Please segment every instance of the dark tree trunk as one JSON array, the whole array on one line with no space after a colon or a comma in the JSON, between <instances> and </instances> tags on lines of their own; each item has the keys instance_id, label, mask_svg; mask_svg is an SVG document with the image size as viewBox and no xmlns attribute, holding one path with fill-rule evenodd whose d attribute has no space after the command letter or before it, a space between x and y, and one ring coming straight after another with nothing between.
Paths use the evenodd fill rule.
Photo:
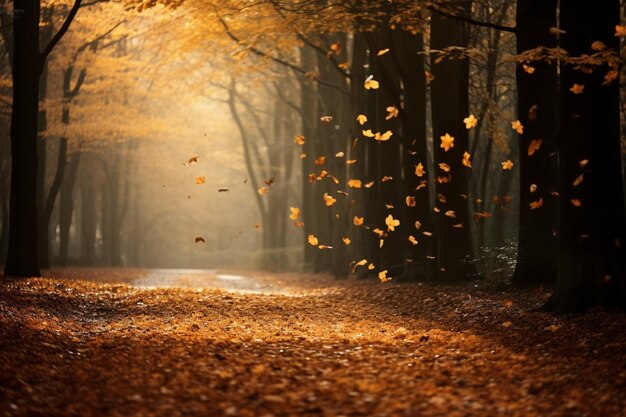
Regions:
<instances>
[{"instance_id":1,"label":"dark tree trunk","mask_svg":"<svg viewBox=\"0 0 626 417\"><path fill-rule=\"evenodd\" d=\"M432 67L432 72L435 77L431 84L432 119L434 142L434 155L437 199L435 205L439 211L435 215L435 237L437 242L436 258L438 279L445 281L465 279L476 276L476 269L472 262L472 245L469 220L467 167L462 165L463 154L469 150L468 133L462 121L469 113L468 85L469 81L469 59L455 60L446 59ZM468 40L467 26L462 22L446 18L434 13L431 20L431 49L442 49L449 46L467 46ZM454 138L454 146L447 151L439 145L443 142L439 139L447 133ZM447 164L450 168L450 172L446 172L440 168L441 164ZM469 14L471 2L464 2L465 10Z\"/></svg>"},{"instance_id":2,"label":"dark tree trunk","mask_svg":"<svg viewBox=\"0 0 626 417\"><path fill-rule=\"evenodd\" d=\"M68 262L70 233L70 229L72 221L74 205L74 185L76 180L81 153L73 153L70 159L68 174L61 188L59 216L60 244L58 262L60 266L66 266Z\"/></svg>"},{"instance_id":3,"label":"dark tree trunk","mask_svg":"<svg viewBox=\"0 0 626 417\"><path fill-rule=\"evenodd\" d=\"M555 281L557 272L556 241L555 231L557 220L556 214L557 198L550 194L556 190L556 141L558 81L555 64L540 61L527 64L535 69L532 74L528 73L520 63L516 70L519 119L524 126L524 132L519 138L520 200L520 210L517 264L513 279L516 284ZM548 31L556 25L556 12L557 0L519 0L517 4L517 47L518 53L541 46L556 47L556 37ZM541 147L529 156L528 149L533 140L542 140ZM544 205L537 209L532 209L530 203L542 200ZM531 191L531 184L536 185L536 191Z\"/></svg>"},{"instance_id":4,"label":"dark tree trunk","mask_svg":"<svg viewBox=\"0 0 626 417\"><path fill-rule=\"evenodd\" d=\"M40 275L38 256L37 185L38 160L37 147L37 132L39 77L41 70L41 60L39 52L39 29L40 7L39 0L14 0L14 9L22 11L14 15L13 26L14 45L20 47L14 48L12 73L13 77L13 108L11 122L11 148L12 164L8 253L4 272L5 276L27 277Z\"/></svg>"},{"instance_id":5,"label":"dark tree trunk","mask_svg":"<svg viewBox=\"0 0 626 417\"><path fill-rule=\"evenodd\" d=\"M593 68L593 72L589 73L566 64L561 66L561 115L558 145L559 155L559 223L560 245L557 291L545 308L560 312L575 312L597 305L626 307L626 293L624 235L625 219L622 180L619 123L619 88L617 80L603 86L603 79L609 68L605 65ZM603 2L602 6L589 4L587 8L572 0L562 0L560 4L561 27L566 33L562 38L562 47L574 56L590 53L592 42L600 41L613 50L619 51L619 39L614 36L615 25L619 24L619 2L615 0ZM584 86L583 94L575 94L570 90L575 85Z\"/></svg>"},{"instance_id":6,"label":"dark tree trunk","mask_svg":"<svg viewBox=\"0 0 626 417\"><path fill-rule=\"evenodd\" d=\"M82 265L93 266L95 263L96 252L95 248L96 234L96 216L94 184L87 181L83 178L81 185L81 252L80 256Z\"/></svg>"}]
</instances>

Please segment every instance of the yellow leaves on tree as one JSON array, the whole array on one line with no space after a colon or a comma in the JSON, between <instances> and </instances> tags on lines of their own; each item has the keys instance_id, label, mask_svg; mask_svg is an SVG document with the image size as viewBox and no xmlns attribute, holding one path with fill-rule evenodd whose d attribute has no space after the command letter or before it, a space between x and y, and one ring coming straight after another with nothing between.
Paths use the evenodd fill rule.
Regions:
<instances>
[{"instance_id":1,"label":"yellow leaves on tree","mask_svg":"<svg viewBox=\"0 0 626 417\"><path fill-rule=\"evenodd\" d=\"M291 214L289 216L290 219L295 221L296 220L301 216L301 212L299 208L295 207L290 207Z\"/></svg>"},{"instance_id":2,"label":"yellow leaves on tree","mask_svg":"<svg viewBox=\"0 0 626 417\"><path fill-rule=\"evenodd\" d=\"M389 106L386 108L387 114L384 120L389 120L398 116L399 112L396 106Z\"/></svg>"},{"instance_id":3,"label":"yellow leaves on tree","mask_svg":"<svg viewBox=\"0 0 626 417\"><path fill-rule=\"evenodd\" d=\"M349 179L347 183L349 187L354 188L361 188L362 186L362 181L358 179Z\"/></svg>"},{"instance_id":4,"label":"yellow leaves on tree","mask_svg":"<svg viewBox=\"0 0 626 417\"><path fill-rule=\"evenodd\" d=\"M524 128L524 127L520 121L518 120L514 120L516 121L511 122L511 126L513 130L515 130L519 135L523 134Z\"/></svg>"},{"instance_id":5,"label":"yellow leaves on tree","mask_svg":"<svg viewBox=\"0 0 626 417\"><path fill-rule=\"evenodd\" d=\"M425 172L424 167L422 163L417 163L419 164L415 166L415 175L419 177L420 177L424 176Z\"/></svg>"},{"instance_id":6,"label":"yellow leaves on tree","mask_svg":"<svg viewBox=\"0 0 626 417\"><path fill-rule=\"evenodd\" d=\"M324 193L323 198L325 205L329 207L333 205L337 200L331 196L327 193Z\"/></svg>"},{"instance_id":7,"label":"yellow leaves on tree","mask_svg":"<svg viewBox=\"0 0 626 417\"><path fill-rule=\"evenodd\" d=\"M511 160L507 160L501 163L501 165L503 170L511 170L514 164L513 163Z\"/></svg>"},{"instance_id":8,"label":"yellow leaves on tree","mask_svg":"<svg viewBox=\"0 0 626 417\"><path fill-rule=\"evenodd\" d=\"M379 82L373 79L373 75L369 75L371 76L367 77L364 83L364 88L367 90L374 89L378 89L379 87Z\"/></svg>"},{"instance_id":9,"label":"yellow leaves on tree","mask_svg":"<svg viewBox=\"0 0 626 417\"><path fill-rule=\"evenodd\" d=\"M528 150L528 156L532 156L535 152L539 150L542 144L542 140L540 139L533 139L529 145Z\"/></svg>"},{"instance_id":10,"label":"yellow leaves on tree","mask_svg":"<svg viewBox=\"0 0 626 417\"><path fill-rule=\"evenodd\" d=\"M462 161L462 165L463 165L469 168L472 168L472 164L470 158L471 156L469 152L464 152Z\"/></svg>"},{"instance_id":11,"label":"yellow leaves on tree","mask_svg":"<svg viewBox=\"0 0 626 417\"><path fill-rule=\"evenodd\" d=\"M449 133L445 133L445 135L439 137L441 141L440 148L443 148L445 152L447 152L452 148L454 147L454 137L450 136Z\"/></svg>"},{"instance_id":12,"label":"yellow leaves on tree","mask_svg":"<svg viewBox=\"0 0 626 417\"><path fill-rule=\"evenodd\" d=\"M468 129L468 130L475 127L477 124L478 119L472 114L470 114L470 115L463 120L463 121L465 124L466 129Z\"/></svg>"},{"instance_id":13,"label":"yellow leaves on tree","mask_svg":"<svg viewBox=\"0 0 626 417\"><path fill-rule=\"evenodd\" d=\"M400 221L396 219L395 220L391 214L390 214L386 217L385 222L388 228L388 231L394 231L395 229L396 226L397 228L400 224Z\"/></svg>"}]
</instances>

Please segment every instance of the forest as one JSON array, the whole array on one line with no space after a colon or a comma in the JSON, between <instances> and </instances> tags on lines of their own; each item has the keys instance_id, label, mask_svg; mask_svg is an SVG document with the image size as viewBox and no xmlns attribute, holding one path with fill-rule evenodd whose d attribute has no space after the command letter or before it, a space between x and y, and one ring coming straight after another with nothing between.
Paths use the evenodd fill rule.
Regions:
<instances>
[{"instance_id":1,"label":"forest","mask_svg":"<svg viewBox=\"0 0 626 417\"><path fill-rule=\"evenodd\" d=\"M626 162L626 7L623 1L523 0L0 0L0 293L0 414L6 416L194 415L243 416L626 416L626 226L624 166Z\"/></svg>"}]
</instances>

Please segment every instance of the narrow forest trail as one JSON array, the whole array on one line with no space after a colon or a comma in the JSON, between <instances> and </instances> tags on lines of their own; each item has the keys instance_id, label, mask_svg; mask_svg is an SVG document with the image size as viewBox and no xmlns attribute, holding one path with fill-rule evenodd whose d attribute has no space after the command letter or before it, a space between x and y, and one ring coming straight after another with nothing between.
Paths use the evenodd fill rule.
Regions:
<instances>
[{"instance_id":1,"label":"narrow forest trail","mask_svg":"<svg viewBox=\"0 0 626 417\"><path fill-rule=\"evenodd\" d=\"M0 282L0 416L317 416L626 416L626 317L622 314L596 311L583 315L561 316L530 311L548 296L541 290L526 291L498 290L477 285L451 286L344 281L338 282L327 276L206 271L74 270L54 270L48 278Z\"/></svg>"}]
</instances>

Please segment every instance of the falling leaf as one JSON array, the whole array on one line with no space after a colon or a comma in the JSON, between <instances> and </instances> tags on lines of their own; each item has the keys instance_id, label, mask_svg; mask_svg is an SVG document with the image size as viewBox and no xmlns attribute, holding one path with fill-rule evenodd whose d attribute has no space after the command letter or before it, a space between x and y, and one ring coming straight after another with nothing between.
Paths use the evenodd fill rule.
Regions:
<instances>
[{"instance_id":1,"label":"falling leaf","mask_svg":"<svg viewBox=\"0 0 626 417\"><path fill-rule=\"evenodd\" d=\"M362 259L354 264L352 271L352 273L354 273L357 267L366 265L368 261L366 260L368 259Z\"/></svg>"},{"instance_id":2,"label":"falling leaf","mask_svg":"<svg viewBox=\"0 0 626 417\"><path fill-rule=\"evenodd\" d=\"M573 183L573 187L576 187L582 183L584 178L584 174L581 174L575 179Z\"/></svg>"},{"instance_id":3,"label":"falling leaf","mask_svg":"<svg viewBox=\"0 0 626 417\"><path fill-rule=\"evenodd\" d=\"M351 165L356 163L358 161L354 159L350 160L346 160L346 165Z\"/></svg>"},{"instance_id":4,"label":"falling leaf","mask_svg":"<svg viewBox=\"0 0 626 417\"><path fill-rule=\"evenodd\" d=\"M258 189L258 194L262 195L260 196L267 194L269 190L267 187L262 187Z\"/></svg>"},{"instance_id":5,"label":"falling leaf","mask_svg":"<svg viewBox=\"0 0 626 417\"><path fill-rule=\"evenodd\" d=\"M605 44L601 41L597 40L593 42L591 46L591 49L595 51L602 51L606 49L607 48Z\"/></svg>"},{"instance_id":6,"label":"falling leaf","mask_svg":"<svg viewBox=\"0 0 626 417\"><path fill-rule=\"evenodd\" d=\"M294 136L294 142L299 145L304 145L305 143L305 137L301 135L298 135Z\"/></svg>"},{"instance_id":7,"label":"falling leaf","mask_svg":"<svg viewBox=\"0 0 626 417\"><path fill-rule=\"evenodd\" d=\"M333 249L333 247L331 246L320 244L319 246L318 244L318 249L322 250L329 249Z\"/></svg>"},{"instance_id":8,"label":"falling leaf","mask_svg":"<svg viewBox=\"0 0 626 417\"><path fill-rule=\"evenodd\" d=\"M227 192L230 190L227 188L220 188L216 191L221 192Z\"/></svg>"},{"instance_id":9,"label":"falling leaf","mask_svg":"<svg viewBox=\"0 0 626 417\"><path fill-rule=\"evenodd\" d=\"M336 199L331 196L327 193L324 193L323 198L326 206L332 206L336 201Z\"/></svg>"},{"instance_id":10,"label":"falling leaf","mask_svg":"<svg viewBox=\"0 0 626 417\"><path fill-rule=\"evenodd\" d=\"M386 233L382 230L378 228L376 228L371 231L376 234L377 234L379 238L383 237L385 234Z\"/></svg>"},{"instance_id":11,"label":"falling leaf","mask_svg":"<svg viewBox=\"0 0 626 417\"><path fill-rule=\"evenodd\" d=\"M294 221L294 226L297 227L304 227L304 222L300 221L296 221L295 223Z\"/></svg>"},{"instance_id":12,"label":"falling leaf","mask_svg":"<svg viewBox=\"0 0 626 417\"><path fill-rule=\"evenodd\" d=\"M626 26L618 25L616 25L615 28L615 36L620 37L625 37L626 35Z\"/></svg>"},{"instance_id":13,"label":"falling leaf","mask_svg":"<svg viewBox=\"0 0 626 417\"><path fill-rule=\"evenodd\" d=\"M531 184L529 189L531 193L534 193L538 188L538 187L535 183Z\"/></svg>"},{"instance_id":14,"label":"falling leaf","mask_svg":"<svg viewBox=\"0 0 626 417\"><path fill-rule=\"evenodd\" d=\"M195 237L195 243L205 243L205 239L202 237L199 236Z\"/></svg>"},{"instance_id":15,"label":"falling leaf","mask_svg":"<svg viewBox=\"0 0 626 417\"><path fill-rule=\"evenodd\" d=\"M320 166L324 164L325 162L326 157L324 156L320 156L319 158L315 159L314 164Z\"/></svg>"},{"instance_id":16,"label":"falling leaf","mask_svg":"<svg viewBox=\"0 0 626 417\"><path fill-rule=\"evenodd\" d=\"M444 136L440 136L441 143L439 148L443 148L445 152L447 152L452 148L454 147L454 137L451 136L447 133L446 132Z\"/></svg>"},{"instance_id":17,"label":"falling leaf","mask_svg":"<svg viewBox=\"0 0 626 417\"><path fill-rule=\"evenodd\" d=\"M461 223L457 223L459 224L455 224L451 227L459 229L463 228L463 224Z\"/></svg>"},{"instance_id":18,"label":"falling leaf","mask_svg":"<svg viewBox=\"0 0 626 417\"><path fill-rule=\"evenodd\" d=\"M544 202L542 198L539 199L539 200L531 202L529 205L530 209L537 209L541 207L542 207Z\"/></svg>"},{"instance_id":19,"label":"falling leaf","mask_svg":"<svg viewBox=\"0 0 626 417\"><path fill-rule=\"evenodd\" d=\"M335 157L340 158L344 157L344 155L345 155L343 151L339 151L341 152L337 152L335 155Z\"/></svg>"},{"instance_id":20,"label":"falling leaf","mask_svg":"<svg viewBox=\"0 0 626 417\"><path fill-rule=\"evenodd\" d=\"M318 244L318 240L316 236L312 234L309 234L307 238L309 244L313 246L317 246Z\"/></svg>"},{"instance_id":21,"label":"falling leaf","mask_svg":"<svg viewBox=\"0 0 626 417\"><path fill-rule=\"evenodd\" d=\"M584 159L579 162L579 166L582 168L584 168L588 165L589 161L590 160Z\"/></svg>"},{"instance_id":22,"label":"falling leaf","mask_svg":"<svg viewBox=\"0 0 626 417\"><path fill-rule=\"evenodd\" d=\"M375 181L371 181L367 183L364 186L369 189L370 188L374 185Z\"/></svg>"},{"instance_id":23,"label":"falling leaf","mask_svg":"<svg viewBox=\"0 0 626 417\"><path fill-rule=\"evenodd\" d=\"M336 55L340 55L342 50L341 44L340 42L336 42L330 45L330 51Z\"/></svg>"},{"instance_id":24,"label":"falling leaf","mask_svg":"<svg viewBox=\"0 0 626 417\"><path fill-rule=\"evenodd\" d=\"M471 113L468 117L464 118L463 122L465 123L466 129L468 129L468 130L475 127L477 124L478 119L472 114Z\"/></svg>"},{"instance_id":25,"label":"falling leaf","mask_svg":"<svg viewBox=\"0 0 626 417\"><path fill-rule=\"evenodd\" d=\"M197 155L192 157L188 160L188 162L190 165L198 162L199 160L199 156Z\"/></svg>"},{"instance_id":26,"label":"falling leaf","mask_svg":"<svg viewBox=\"0 0 626 417\"><path fill-rule=\"evenodd\" d=\"M380 239L379 242L379 248L382 248L384 244L384 239Z\"/></svg>"},{"instance_id":27,"label":"falling leaf","mask_svg":"<svg viewBox=\"0 0 626 417\"><path fill-rule=\"evenodd\" d=\"M307 155L305 155L307 154L303 152L299 154L300 159L305 159Z\"/></svg>"},{"instance_id":28,"label":"falling leaf","mask_svg":"<svg viewBox=\"0 0 626 417\"><path fill-rule=\"evenodd\" d=\"M387 277L387 270L382 270L384 271L380 271L378 275L379 280L384 283L389 281L392 279L389 277Z\"/></svg>"},{"instance_id":29,"label":"falling leaf","mask_svg":"<svg viewBox=\"0 0 626 417\"><path fill-rule=\"evenodd\" d=\"M378 89L379 87L379 82L373 79L373 75L369 75L371 76L367 77L364 83L364 88L368 90L371 89Z\"/></svg>"},{"instance_id":30,"label":"falling leaf","mask_svg":"<svg viewBox=\"0 0 626 417\"><path fill-rule=\"evenodd\" d=\"M531 66L524 64L523 63L522 67L525 72L529 74L533 74L535 72L535 68Z\"/></svg>"},{"instance_id":31,"label":"falling leaf","mask_svg":"<svg viewBox=\"0 0 626 417\"><path fill-rule=\"evenodd\" d=\"M463 165L469 168L473 167L470 159L471 156L469 152L464 152L462 162Z\"/></svg>"},{"instance_id":32,"label":"falling leaf","mask_svg":"<svg viewBox=\"0 0 626 417\"><path fill-rule=\"evenodd\" d=\"M512 322L508 321L504 322L502 324L503 327L508 328L512 326Z\"/></svg>"},{"instance_id":33,"label":"falling leaf","mask_svg":"<svg viewBox=\"0 0 626 417\"><path fill-rule=\"evenodd\" d=\"M577 94L582 94L584 91L584 85L574 83L572 86L569 90L574 94L579 95Z\"/></svg>"},{"instance_id":34,"label":"falling leaf","mask_svg":"<svg viewBox=\"0 0 626 417\"><path fill-rule=\"evenodd\" d=\"M511 170L514 164L513 163L511 160L507 160L501 163L503 171L504 170Z\"/></svg>"},{"instance_id":35,"label":"falling leaf","mask_svg":"<svg viewBox=\"0 0 626 417\"><path fill-rule=\"evenodd\" d=\"M367 137L374 137L375 135L370 128L366 130L362 130L362 134Z\"/></svg>"},{"instance_id":36,"label":"falling leaf","mask_svg":"<svg viewBox=\"0 0 626 417\"><path fill-rule=\"evenodd\" d=\"M447 173L448 171L449 173L451 169L449 165L445 163L439 163L438 165L441 170Z\"/></svg>"},{"instance_id":37,"label":"falling leaf","mask_svg":"<svg viewBox=\"0 0 626 417\"><path fill-rule=\"evenodd\" d=\"M368 120L366 116L362 114L359 114L356 119L357 121L360 125L364 125L367 121Z\"/></svg>"},{"instance_id":38,"label":"falling leaf","mask_svg":"<svg viewBox=\"0 0 626 417\"><path fill-rule=\"evenodd\" d=\"M393 179L393 177L389 176L384 176L381 178L381 182L385 182L392 181Z\"/></svg>"},{"instance_id":39,"label":"falling leaf","mask_svg":"<svg viewBox=\"0 0 626 417\"><path fill-rule=\"evenodd\" d=\"M619 71L614 69L610 69L605 75L604 78L603 85L609 85L615 80L619 77Z\"/></svg>"},{"instance_id":40,"label":"falling leaf","mask_svg":"<svg viewBox=\"0 0 626 417\"><path fill-rule=\"evenodd\" d=\"M200 185L204 184L206 181L206 180L205 176L199 176L195 178L195 184Z\"/></svg>"},{"instance_id":41,"label":"falling leaf","mask_svg":"<svg viewBox=\"0 0 626 417\"><path fill-rule=\"evenodd\" d=\"M370 263L367 268L369 269L367 270L371 270L375 269L375 267L374 263Z\"/></svg>"},{"instance_id":42,"label":"falling leaf","mask_svg":"<svg viewBox=\"0 0 626 417\"><path fill-rule=\"evenodd\" d=\"M423 167L422 163L417 163L419 164L415 166L415 175L419 177L421 177L425 174L424 165Z\"/></svg>"},{"instance_id":43,"label":"falling leaf","mask_svg":"<svg viewBox=\"0 0 626 417\"><path fill-rule=\"evenodd\" d=\"M385 118L385 120L389 120L398 116L399 112L396 106L388 106L386 109L387 113L388 113Z\"/></svg>"},{"instance_id":44,"label":"falling leaf","mask_svg":"<svg viewBox=\"0 0 626 417\"><path fill-rule=\"evenodd\" d=\"M451 176L449 175L447 176L439 176L436 178L437 182L441 184L450 183L451 181Z\"/></svg>"},{"instance_id":45,"label":"falling leaf","mask_svg":"<svg viewBox=\"0 0 626 417\"><path fill-rule=\"evenodd\" d=\"M361 180L357 179L349 179L347 183L349 187L354 188L361 188L362 184Z\"/></svg>"},{"instance_id":46,"label":"falling leaf","mask_svg":"<svg viewBox=\"0 0 626 417\"><path fill-rule=\"evenodd\" d=\"M418 243L417 239L414 236L410 235L408 237L408 241L414 245L417 245Z\"/></svg>"},{"instance_id":47,"label":"falling leaf","mask_svg":"<svg viewBox=\"0 0 626 417\"><path fill-rule=\"evenodd\" d=\"M425 231L421 233L424 234L422 235L429 237L433 235L432 233L433 232Z\"/></svg>"},{"instance_id":48,"label":"falling leaf","mask_svg":"<svg viewBox=\"0 0 626 417\"><path fill-rule=\"evenodd\" d=\"M400 221L396 219L395 220L391 214L386 217L385 222L388 228L388 231L394 231L396 227L400 225Z\"/></svg>"},{"instance_id":49,"label":"falling leaf","mask_svg":"<svg viewBox=\"0 0 626 417\"><path fill-rule=\"evenodd\" d=\"M301 212L299 208L295 207L290 207L291 214L289 216L290 219L295 221L296 220L301 216Z\"/></svg>"},{"instance_id":50,"label":"falling leaf","mask_svg":"<svg viewBox=\"0 0 626 417\"><path fill-rule=\"evenodd\" d=\"M539 150L542 144L542 140L540 139L533 139L529 145L528 150L528 156L532 156L535 152Z\"/></svg>"},{"instance_id":51,"label":"falling leaf","mask_svg":"<svg viewBox=\"0 0 626 417\"><path fill-rule=\"evenodd\" d=\"M420 221L415 221L414 225L417 230L419 230L421 227L422 226Z\"/></svg>"},{"instance_id":52,"label":"falling leaf","mask_svg":"<svg viewBox=\"0 0 626 417\"><path fill-rule=\"evenodd\" d=\"M416 198L413 196L406 196L405 200L408 207L415 207L416 205Z\"/></svg>"},{"instance_id":53,"label":"falling leaf","mask_svg":"<svg viewBox=\"0 0 626 417\"><path fill-rule=\"evenodd\" d=\"M519 135L523 134L524 127L520 121L518 120L514 120L516 121L511 122L511 126Z\"/></svg>"},{"instance_id":54,"label":"falling leaf","mask_svg":"<svg viewBox=\"0 0 626 417\"><path fill-rule=\"evenodd\" d=\"M550 27L548 32L554 35L559 35L566 34L566 31L563 30L556 27Z\"/></svg>"},{"instance_id":55,"label":"falling leaf","mask_svg":"<svg viewBox=\"0 0 626 417\"><path fill-rule=\"evenodd\" d=\"M382 49L378 51L377 56L381 56L385 54L391 49L388 48L384 48L386 49Z\"/></svg>"},{"instance_id":56,"label":"falling leaf","mask_svg":"<svg viewBox=\"0 0 626 417\"><path fill-rule=\"evenodd\" d=\"M582 204L581 200L576 198L573 198L570 200L573 206L578 207L582 206Z\"/></svg>"},{"instance_id":57,"label":"falling leaf","mask_svg":"<svg viewBox=\"0 0 626 417\"><path fill-rule=\"evenodd\" d=\"M321 121L323 125L327 125L331 123L334 117L327 115L320 117L320 121Z\"/></svg>"},{"instance_id":58,"label":"falling leaf","mask_svg":"<svg viewBox=\"0 0 626 417\"><path fill-rule=\"evenodd\" d=\"M528 112L528 116L529 120L536 120L537 117L538 105L536 104L532 106L531 107Z\"/></svg>"},{"instance_id":59,"label":"falling leaf","mask_svg":"<svg viewBox=\"0 0 626 417\"><path fill-rule=\"evenodd\" d=\"M374 136L375 140L380 141L386 141L390 139L390 138L393 134L393 132L389 130L382 134L380 132L376 132L376 133Z\"/></svg>"},{"instance_id":60,"label":"falling leaf","mask_svg":"<svg viewBox=\"0 0 626 417\"><path fill-rule=\"evenodd\" d=\"M274 184L275 177L271 177L270 179L263 180L263 181L266 185L271 186Z\"/></svg>"},{"instance_id":61,"label":"falling leaf","mask_svg":"<svg viewBox=\"0 0 626 417\"><path fill-rule=\"evenodd\" d=\"M355 216L353 220L353 222L355 226L359 226L363 225L364 222L364 218L362 217Z\"/></svg>"},{"instance_id":62,"label":"falling leaf","mask_svg":"<svg viewBox=\"0 0 626 417\"><path fill-rule=\"evenodd\" d=\"M351 240L347 237L343 237L342 240L345 245L349 245L351 242Z\"/></svg>"},{"instance_id":63,"label":"falling leaf","mask_svg":"<svg viewBox=\"0 0 626 417\"><path fill-rule=\"evenodd\" d=\"M437 196L438 201L445 204L447 201L446 197L442 194L440 192Z\"/></svg>"},{"instance_id":64,"label":"falling leaf","mask_svg":"<svg viewBox=\"0 0 626 417\"><path fill-rule=\"evenodd\" d=\"M455 211L451 210L447 210L444 214L446 216L452 218L456 218L456 214Z\"/></svg>"}]
</instances>

